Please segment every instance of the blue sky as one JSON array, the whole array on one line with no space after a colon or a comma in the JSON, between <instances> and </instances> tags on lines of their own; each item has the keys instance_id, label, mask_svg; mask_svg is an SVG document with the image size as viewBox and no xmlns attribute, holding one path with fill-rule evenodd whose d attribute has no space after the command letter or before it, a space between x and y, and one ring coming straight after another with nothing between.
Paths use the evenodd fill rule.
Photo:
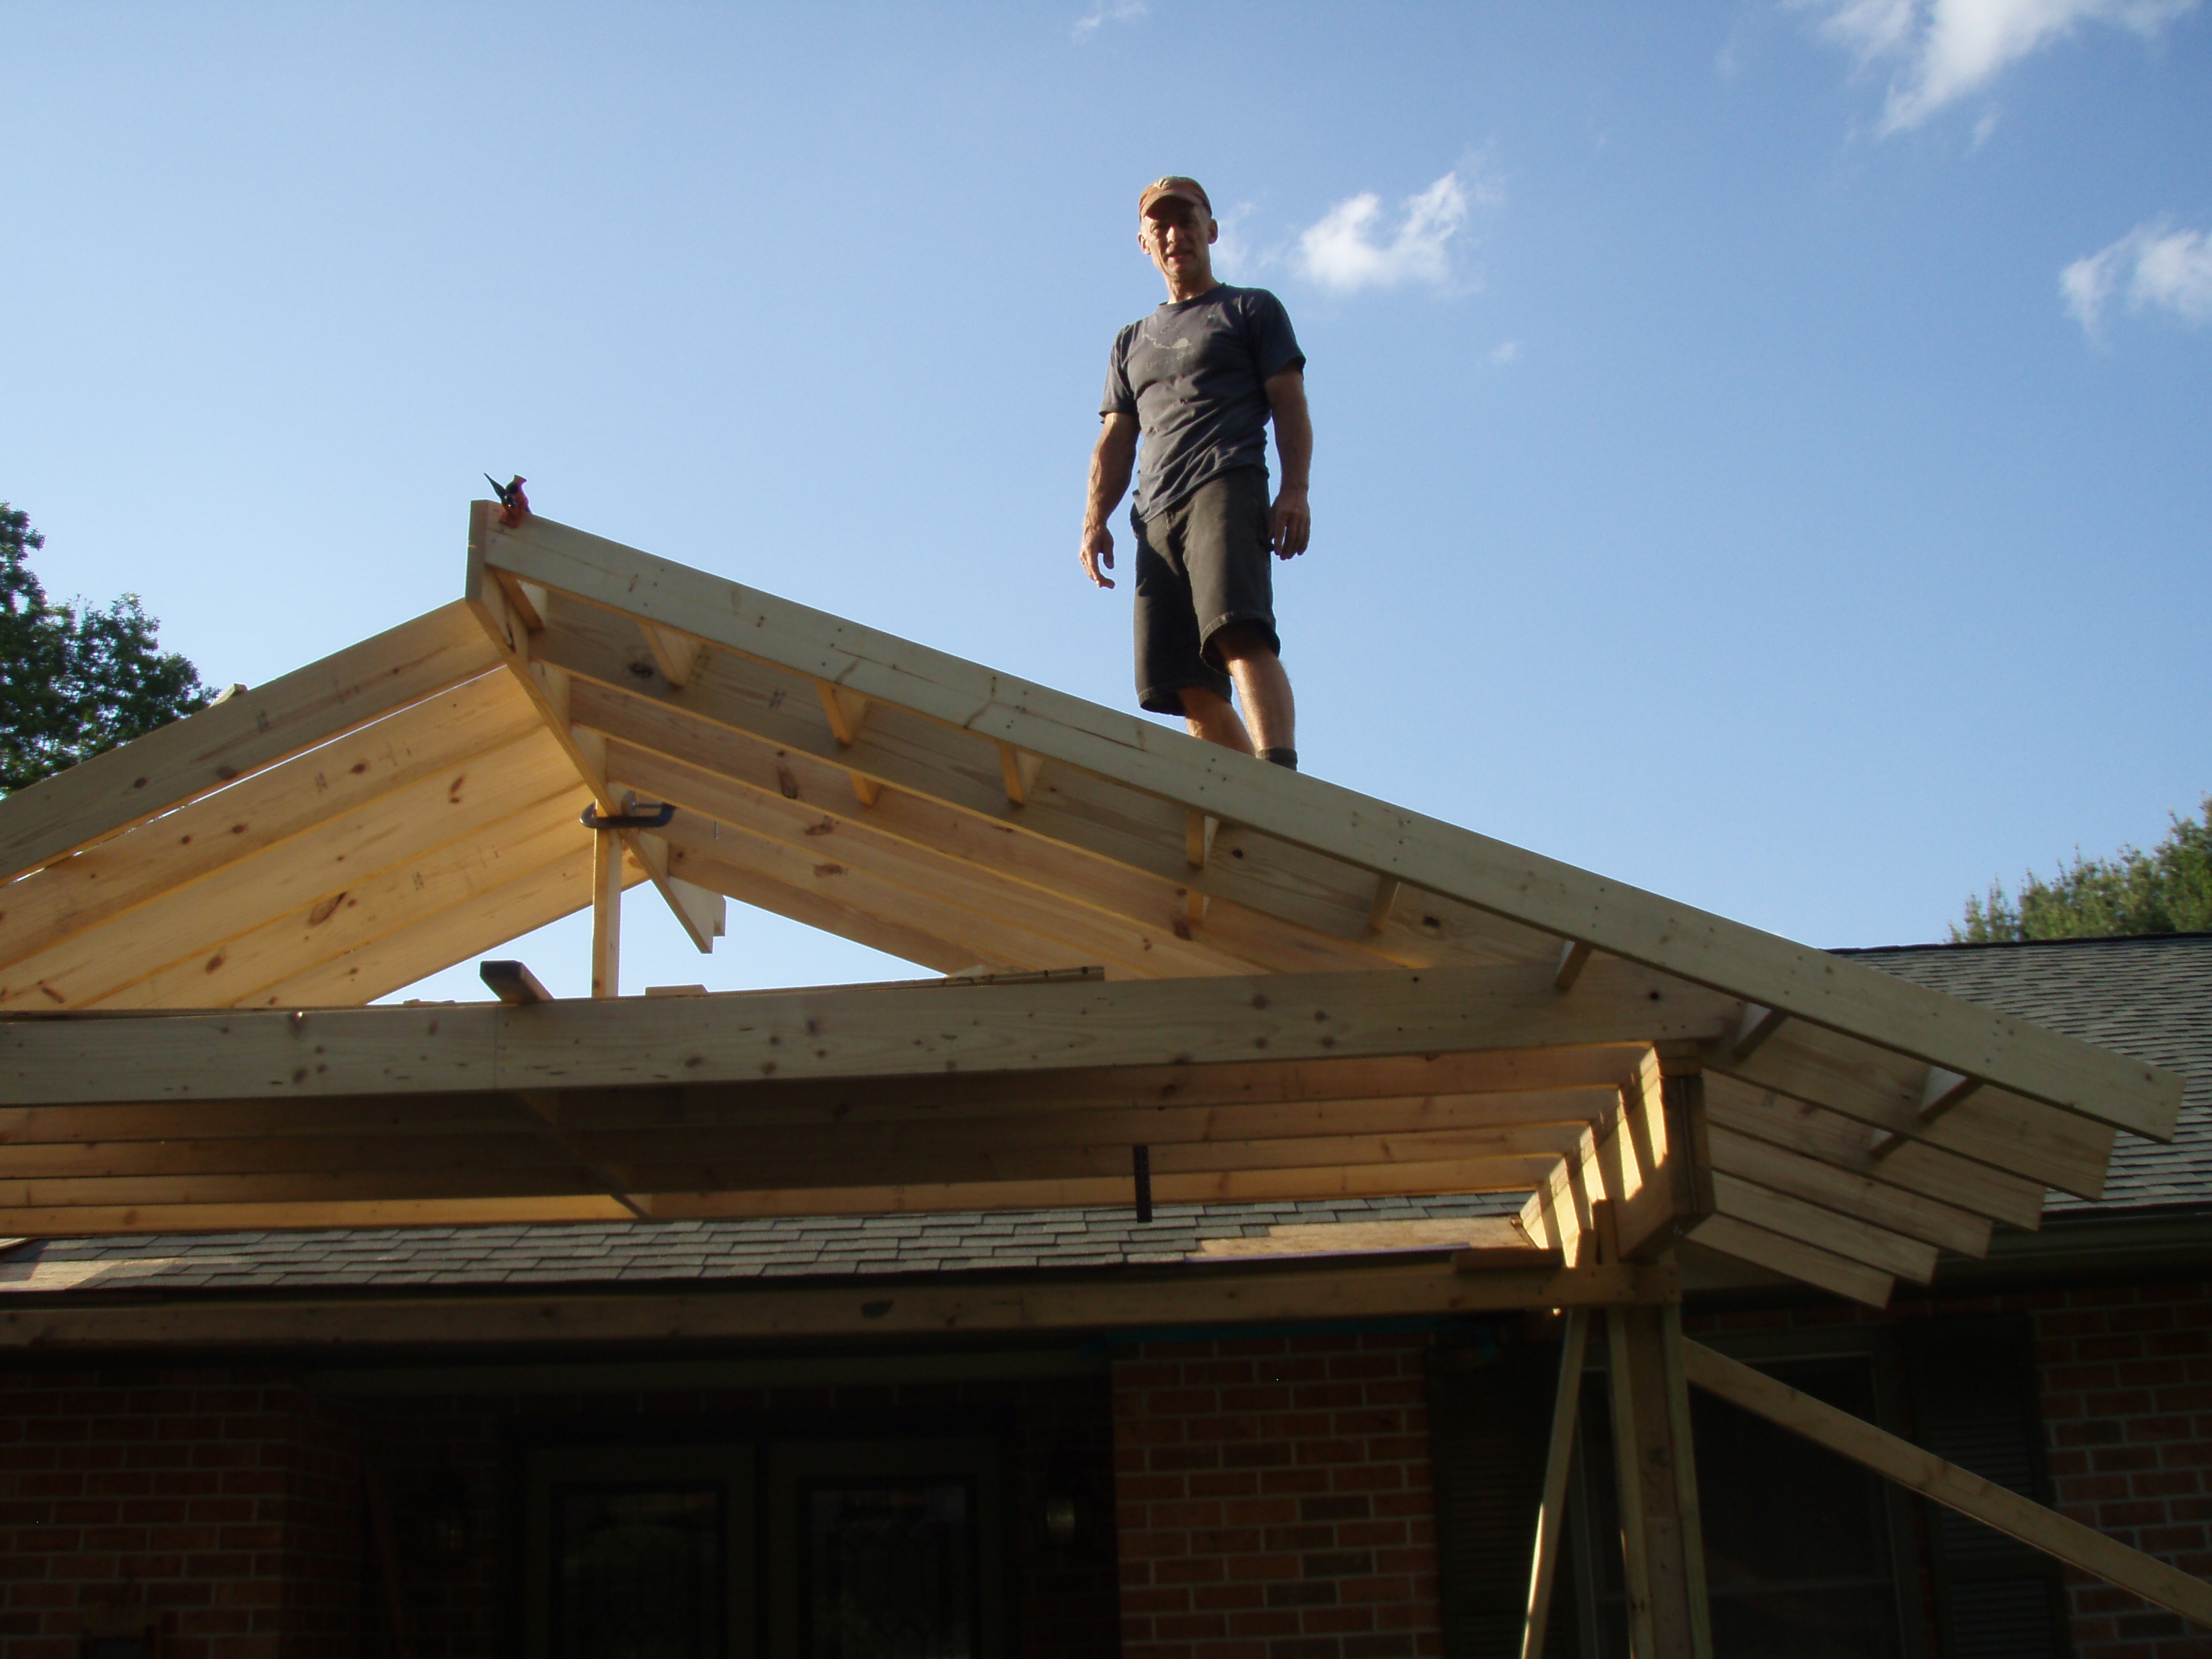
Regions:
<instances>
[{"instance_id":1,"label":"blue sky","mask_svg":"<svg viewBox=\"0 0 2212 1659\"><path fill-rule=\"evenodd\" d=\"M1083 471L1111 335L1161 297L1133 236L1137 189L1170 169L1202 179L1228 225L1223 274L1281 294L1306 348L1316 438L1314 549L1278 582L1308 770L1819 945L1929 939L1990 878L2155 837L2212 786L2212 8L2187 0L1918 0L1339 7L1084 0L1078 4L757 7L2 5L0 489L50 538L37 568L58 593L137 592L211 683L258 683L455 596L477 475L521 471L545 514L1115 705L1130 704L1127 591L1093 592L1075 565ZM738 909L715 957L699 958L642 890L629 897L624 982L791 983L905 972L886 959ZM519 948L556 990L581 985L584 931L572 921Z\"/></svg>"}]
</instances>

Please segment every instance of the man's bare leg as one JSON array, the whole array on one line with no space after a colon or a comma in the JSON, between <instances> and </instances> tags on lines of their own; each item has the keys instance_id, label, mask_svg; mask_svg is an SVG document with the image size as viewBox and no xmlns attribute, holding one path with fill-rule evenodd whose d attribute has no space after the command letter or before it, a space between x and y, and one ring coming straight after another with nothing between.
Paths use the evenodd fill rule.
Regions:
<instances>
[{"instance_id":1,"label":"man's bare leg","mask_svg":"<svg viewBox=\"0 0 2212 1659\"><path fill-rule=\"evenodd\" d=\"M1232 623L1217 632L1212 642L1228 668L1249 731L1250 751L1267 750L1295 750L1295 707L1290 680L1275 652L1268 645L1263 630L1253 623Z\"/></svg>"},{"instance_id":2,"label":"man's bare leg","mask_svg":"<svg viewBox=\"0 0 2212 1659\"><path fill-rule=\"evenodd\" d=\"M1184 687L1180 693L1187 728L1191 735L1249 756L1255 752L1251 739L1231 703L1204 687Z\"/></svg>"}]
</instances>

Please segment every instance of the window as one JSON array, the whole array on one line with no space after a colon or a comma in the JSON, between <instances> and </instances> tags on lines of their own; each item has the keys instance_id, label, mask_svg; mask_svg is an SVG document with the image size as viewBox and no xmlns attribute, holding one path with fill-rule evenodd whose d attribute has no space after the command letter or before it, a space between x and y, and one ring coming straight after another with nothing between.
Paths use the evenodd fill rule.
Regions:
<instances>
[{"instance_id":1,"label":"window","mask_svg":"<svg viewBox=\"0 0 2212 1659\"><path fill-rule=\"evenodd\" d=\"M997 1447L992 1438L952 1437L538 1446L523 1457L525 1650L533 1659L1006 1659L1005 1516Z\"/></svg>"}]
</instances>

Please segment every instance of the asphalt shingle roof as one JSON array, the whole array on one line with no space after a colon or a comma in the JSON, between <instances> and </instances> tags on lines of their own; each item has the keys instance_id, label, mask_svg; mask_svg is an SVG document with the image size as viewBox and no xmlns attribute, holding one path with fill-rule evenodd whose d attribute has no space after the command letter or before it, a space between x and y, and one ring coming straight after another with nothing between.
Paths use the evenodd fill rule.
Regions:
<instances>
[{"instance_id":1,"label":"asphalt shingle roof","mask_svg":"<svg viewBox=\"0 0 2212 1659\"><path fill-rule=\"evenodd\" d=\"M510 1286L1106 1266L1173 1261L1198 1251L1201 1239L1264 1235L1275 1224L1496 1216L1518 1208L1517 1194L1262 1205L1158 1206L1149 1224L1123 1209L456 1228L434 1227L33 1241L0 1257L0 1293L156 1288L165 1291L446 1285ZM2171 1146L2119 1136L2102 1205L2051 1194L2052 1212L2106 1213L2212 1203L2212 934L1975 946L1911 946L1848 951L1872 967L2183 1073L2188 1080L2179 1131Z\"/></svg>"}]
</instances>

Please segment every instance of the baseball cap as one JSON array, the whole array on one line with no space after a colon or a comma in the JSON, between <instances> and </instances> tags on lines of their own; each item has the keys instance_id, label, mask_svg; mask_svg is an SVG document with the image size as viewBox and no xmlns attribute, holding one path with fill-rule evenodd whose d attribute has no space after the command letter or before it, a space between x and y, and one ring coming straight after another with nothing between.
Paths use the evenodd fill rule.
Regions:
<instances>
[{"instance_id":1,"label":"baseball cap","mask_svg":"<svg viewBox=\"0 0 2212 1659\"><path fill-rule=\"evenodd\" d=\"M1140 194L1139 215L1143 216L1155 202L1164 197L1175 196L1194 202L1211 218L1212 213L1210 201L1203 187L1194 179L1183 175L1166 175L1148 185Z\"/></svg>"}]
</instances>

